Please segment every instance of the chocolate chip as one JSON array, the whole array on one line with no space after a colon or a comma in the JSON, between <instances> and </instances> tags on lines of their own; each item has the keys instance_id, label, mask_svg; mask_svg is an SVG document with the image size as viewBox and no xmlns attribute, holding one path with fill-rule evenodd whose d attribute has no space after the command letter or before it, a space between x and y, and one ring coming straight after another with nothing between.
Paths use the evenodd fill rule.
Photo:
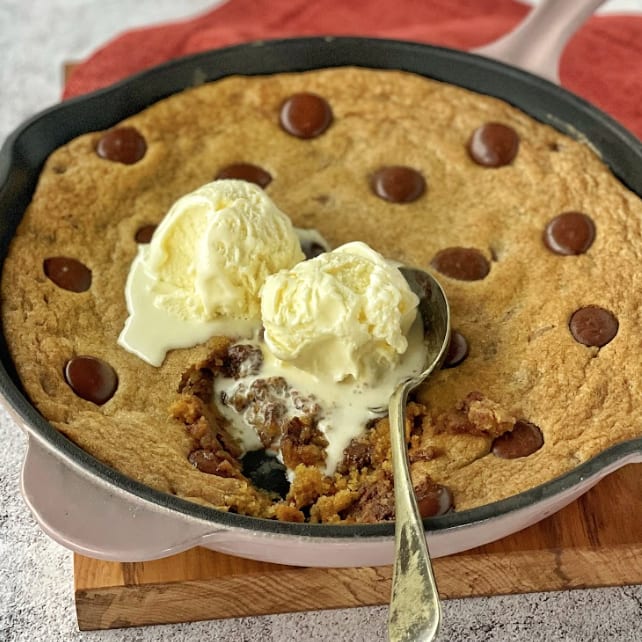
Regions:
<instances>
[{"instance_id":1,"label":"chocolate chip","mask_svg":"<svg viewBox=\"0 0 642 642\"><path fill-rule=\"evenodd\" d=\"M125 164L134 164L143 158L146 152L147 148L146 142L142 135L133 127L117 127L105 133L98 142L96 149L98 156L105 159Z\"/></svg>"},{"instance_id":2,"label":"chocolate chip","mask_svg":"<svg viewBox=\"0 0 642 642\"><path fill-rule=\"evenodd\" d=\"M518 420L511 431L505 433L494 439L491 448L492 453L498 457L506 459L514 459L528 456L541 448L544 442L543 436L541 430L536 425L524 420Z\"/></svg>"},{"instance_id":3,"label":"chocolate chip","mask_svg":"<svg viewBox=\"0 0 642 642\"><path fill-rule=\"evenodd\" d=\"M140 244L146 244L150 243L157 226L155 225L146 225L139 228L136 232L135 237L135 241Z\"/></svg>"},{"instance_id":4,"label":"chocolate chip","mask_svg":"<svg viewBox=\"0 0 642 642\"><path fill-rule=\"evenodd\" d=\"M331 125L333 118L332 109L325 99L315 94L309 93L297 93L288 98L283 104L280 111L280 123L283 129L294 136L305 139L316 137L323 133Z\"/></svg>"},{"instance_id":5,"label":"chocolate chip","mask_svg":"<svg viewBox=\"0 0 642 642\"><path fill-rule=\"evenodd\" d=\"M373 175L371 179L371 188L376 195L385 200L395 203L408 203L416 200L425 192L426 186L426 182L421 173L412 168L404 166L386 166L377 170Z\"/></svg>"},{"instance_id":6,"label":"chocolate chip","mask_svg":"<svg viewBox=\"0 0 642 642\"><path fill-rule=\"evenodd\" d=\"M480 251L474 248L452 247L441 250L437 253L431 261L431 265L441 273L451 278L460 280L469 281L480 280L486 277L490 270L490 265L488 261Z\"/></svg>"},{"instance_id":7,"label":"chocolate chip","mask_svg":"<svg viewBox=\"0 0 642 642\"><path fill-rule=\"evenodd\" d=\"M88 356L77 356L68 361L64 370L65 379L76 395L97 405L101 405L108 401L114 394L117 388L118 382L117 374L109 364L99 358Z\"/></svg>"},{"instance_id":8,"label":"chocolate chip","mask_svg":"<svg viewBox=\"0 0 642 642\"><path fill-rule=\"evenodd\" d=\"M619 323L617 319L610 311L595 305L589 305L575 311L570 318L569 323L569 328L576 341L587 346L596 347L601 347L607 344L616 336L619 327Z\"/></svg>"},{"instance_id":9,"label":"chocolate chip","mask_svg":"<svg viewBox=\"0 0 642 642\"><path fill-rule=\"evenodd\" d=\"M543 237L546 247L555 253L563 255L579 255L587 251L594 241L595 235L595 225L590 217L580 212L570 211L558 215L547 224Z\"/></svg>"},{"instance_id":10,"label":"chocolate chip","mask_svg":"<svg viewBox=\"0 0 642 642\"><path fill-rule=\"evenodd\" d=\"M43 269L46 276L59 287L74 292L82 292L87 290L91 287L92 275L91 270L78 260L67 257L51 257L45 259L43 263Z\"/></svg>"},{"instance_id":11,"label":"chocolate chip","mask_svg":"<svg viewBox=\"0 0 642 642\"><path fill-rule=\"evenodd\" d=\"M465 360L469 352L469 347L468 342L464 336L457 331L453 330L451 334L450 343L442 368L451 368L457 366Z\"/></svg>"},{"instance_id":12,"label":"chocolate chip","mask_svg":"<svg viewBox=\"0 0 642 642\"><path fill-rule=\"evenodd\" d=\"M467 145L468 152L473 161L480 165L488 167L498 167L510 164L516 156L519 146L519 137L515 130L505 124L490 122L481 126L474 131Z\"/></svg>"},{"instance_id":13,"label":"chocolate chip","mask_svg":"<svg viewBox=\"0 0 642 642\"><path fill-rule=\"evenodd\" d=\"M430 481L415 489L415 494L420 515L423 518L438 516L443 514L450 510L453 505L453 498L452 493L449 488Z\"/></svg>"},{"instance_id":14,"label":"chocolate chip","mask_svg":"<svg viewBox=\"0 0 642 642\"><path fill-rule=\"evenodd\" d=\"M235 179L242 180L253 183L264 189L272 180L271 174L259 166L247 163L235 163L227 166L221 169L215 177L216 180L221 179Z\"/></svg>"},{"instance_id":15,"label":"chocolate chip","mask_svg":"<svg viewBox=\"0 0 642 642\"><path fill-rule=\"evenodd\" d=\"M300 244L302 250L307 260L314 258L326 252L326 248L319 243L315 241L302 241Z\"/></svg>"}]
</instances>

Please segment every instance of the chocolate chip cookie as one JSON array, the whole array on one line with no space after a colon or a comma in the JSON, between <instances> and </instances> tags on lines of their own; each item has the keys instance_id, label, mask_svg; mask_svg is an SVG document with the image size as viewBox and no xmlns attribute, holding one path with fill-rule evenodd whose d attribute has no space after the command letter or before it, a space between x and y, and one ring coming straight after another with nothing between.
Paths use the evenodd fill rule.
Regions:
<instances>
[{"instance_id":1,"label":"chocolate chip cookie","mask_svg":"<svg viewBox=\"0 0 642 642\"><path fill-rule=\"evenodd\" d=\"M333 245L362 240L388 258L434 271L450 300L455 330L444 368L417 391L407 408L407 431L413 483L425 515L470 508L511 496L556 477L619 442L642 435L642 385L639 346L642 239L642 200L619 182L589 146L535 120L505 102L408 73L354 68L335 69L260 77L232 77L184 91L159 102L108 131L87 133L54 152L45 164L34 197L15 236L2 274L2 316L7 340L21 380L34 405L58 430L105 463L159 490L223 510L294 521L376 521L394 518L387 419L374 419L348 447L336 472L326 476L318 464L324 447L312 411L293 421L264 425L259 434L275 431L287 442L296 477L289 484L282 465L267 452L243 454L212 399L221 372L243 372L236 337L214 337L202 346L170 352L161 367L150 366L116 344L127 315L123 288L139 243L146 243L174 200L219 176L257 182L298 227L316 229Z\"/></svg>"}]
</instances>

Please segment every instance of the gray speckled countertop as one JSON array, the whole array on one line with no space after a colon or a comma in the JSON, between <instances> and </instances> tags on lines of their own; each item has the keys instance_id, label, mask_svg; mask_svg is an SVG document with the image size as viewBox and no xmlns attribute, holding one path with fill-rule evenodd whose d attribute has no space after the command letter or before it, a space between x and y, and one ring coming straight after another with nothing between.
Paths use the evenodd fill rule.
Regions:
<instances>
[{"instance_id":1,"label":"gray speckled countertop","mask_svg":"<svg viewBox=\"0 0 642 642\"><path fill-rule=\"evenodd\" d=\"M386 640L386 607L376 607L292 614L89 633L78 633L73 600L72 554L42 534L20 496L20 468L26 439L6 413L0 413L0 641L93 640L97 642L128 641L275 640ZM0 88L0 141L30 115L58 101L62 84L62 62L71 59L80 59L125 28L193 15L215 4L210 0L139 0L135 3L119 0L0 0ZM642 639L642 586L459 600L445 602L441 640L528 641L538 640L557 641L633 641ZM617 6L642 11L642 0L616 0Z\"/></svg>"}]
</instances>

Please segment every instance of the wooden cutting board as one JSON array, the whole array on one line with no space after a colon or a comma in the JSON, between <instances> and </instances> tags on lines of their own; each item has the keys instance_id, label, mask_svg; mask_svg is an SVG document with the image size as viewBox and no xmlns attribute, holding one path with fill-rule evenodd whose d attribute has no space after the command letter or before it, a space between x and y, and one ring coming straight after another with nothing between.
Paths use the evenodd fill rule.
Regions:
<instances>
[{"instance_id":1,"label":"wooden cutting board","mask_svg":"<svg viewBox=\"0 0 642 642\"><path fill-rule=\"evenodd\" d=\"M137 563L112 563L75 555L75 596L79 629L89 630L312 610L384 604L389 600L392 566L341 569L299 568L247 560L197 548L162 560ZM558 513L527 529L496 542L455 555L434 560L435 573L442 599L642 583L642 464L627 465L602 481L585 495Z\"/></svg>"}]
</instances>

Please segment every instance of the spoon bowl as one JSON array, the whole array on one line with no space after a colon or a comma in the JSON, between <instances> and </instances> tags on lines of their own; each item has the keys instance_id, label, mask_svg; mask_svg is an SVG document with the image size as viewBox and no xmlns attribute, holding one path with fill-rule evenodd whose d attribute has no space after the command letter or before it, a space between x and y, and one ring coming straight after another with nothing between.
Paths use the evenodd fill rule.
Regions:
<instances>
[{"instance_id":1,"label":"spoon bowl","mask_svg":"<svg viewBox=\"0 0 642 642\"><path fill-rule=\"evenodd\" d=\"M443 363L448 349L451 331L450 320L450 309L444 292L438 281L428 273L415 268L401 267L401 272L411 288L419 298L418 311L423 321L426 352L423 370L417 375L399 384L391 397L388 408L390 428L395 500L395 552L388 629L390 642L433 640L437 634L441 617L441 609L423 525L410 476L407 455L407 440L405 428L405 410L408 394L430 376Z\"/></svg>"}]
</instances>

